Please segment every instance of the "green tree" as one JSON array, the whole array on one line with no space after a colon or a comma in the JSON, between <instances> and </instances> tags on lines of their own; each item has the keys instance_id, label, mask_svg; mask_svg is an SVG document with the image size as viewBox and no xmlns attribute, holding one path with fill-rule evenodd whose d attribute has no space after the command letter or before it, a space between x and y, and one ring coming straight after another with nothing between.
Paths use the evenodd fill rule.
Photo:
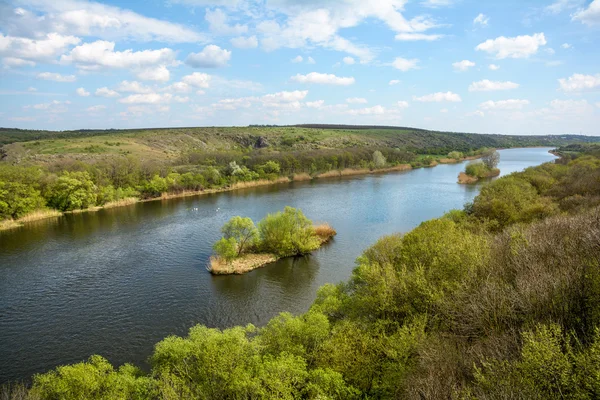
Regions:
<instances>
[{"instance_id":1,"label":"green tree","mask_svg":"<svg viewBox=\"0 0 600 400\"><path fill-rule=\"evenodd\" d=\"M5 218L10 218L17 219L37 209L44 207L45 201L38 190L30 185L17 182L6 182L0 181L0 219Z\"/></svg>"},{"instance_id":2,"label":"green tree","mask_svg":"<svg viewBox=\"0 0 600 400\"><path fill-rule=\"evenodd\" d=\"M218 256L228 261L232 260L238 256L237 243L234 238L225 239L227 238L222 238L213 245L213 249Z\"/></svg>"},{"instance_id":3,"label":"green tree","mask_svg":"<svg viewBox=\"0 0 600 400\"><path fill-rule=\"evenodd\" d=\"M311 221L303 214L301 210L290 207L285 207L284 211L267 215L264 219L259 222L258 227L260 235L261 246L264 251L278 255L282 257L306 254L318 248L321 243L315 233L314 228Z\"/></svg>"},{"instance_id":4,"label":"green tree","mask_svg":"<svg viewBox=\"0 0 600 400\"><path fill-rule=\"evenodd\" d=\"M493 169L497 167L500 160L500 155L497 151L493 150L489 150L485 152L484 152L482 156L481 161L485 164L488 169Z\"/></svg>"},{"instance_id":5,"label":"green tree","mask_svg":"<svg viewBox=\"0 0 600 400\"><path fill-rule=\"evenodd\" d=\"M374 152L372 156L373 162L376 168L381 168L385 166L387 161L386 160L385 156L381 153L382 152L378 150Z\"/></svg>"},{"instance_id":6,"label":"green tree","mask_svg":"<svg viewBox=\"0 0 600 400\"><path fill-rule=\"evenodd\" d=\"M253 222L249 217L234 216L221 228L225 239L229 239L233 238L235 240L237 247L237 256L241 255L251 247L255 245L258 238L258 231Z\"/></svg>"},{"instance_id":7,"label":"green tree","mask_svg":"<svg viewBox=\"0 0 600 400\"><path fill-rule=\"evenodd\" d=\"M67 211L87 208L96 204L96 191L97 189L88 172L64 172L52 187L48 201L51 206L62 211Z\"/></svg>"}]
</instances>

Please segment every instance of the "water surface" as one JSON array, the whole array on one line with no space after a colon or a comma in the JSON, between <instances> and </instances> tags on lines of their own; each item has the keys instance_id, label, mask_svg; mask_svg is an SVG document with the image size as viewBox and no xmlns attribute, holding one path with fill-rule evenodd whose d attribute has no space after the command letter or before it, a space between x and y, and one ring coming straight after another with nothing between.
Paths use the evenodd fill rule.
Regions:
<instances>
[{"instance_id":1,"label":"water surface","mask_svg":"<svg viewBox=\"0 0 600 400\"><path fill-rule=\"evenodd\" d=\"M16 230L0 232L0 381L23 379L61 364L78 362L93 354L101 354L117 365L129 361L143 366L155 343L170 334L185 335L189 327L199 323L221 328L250 323L261 326L282 310L298 314L307 310L321 285L349 279L357 255L383 235L409 231L423 221L437 217L454 208L460 208L478 193L480 186L457 185L456 180L464 165L457 164L397 173L293 183L189 198L141 203L132 206L67 216L53 221L41 221ZM330 223L339 233L332 242L308 257L284 260L242 276L211 276L206 268L212 245L219 237L221 226L233 215L249 216L256 222L269 213L283 209L286 205L300 207L309 218ZM500 166L502 175L555 159L546 148L502 150Z\"/></svg>"}]
</instances>

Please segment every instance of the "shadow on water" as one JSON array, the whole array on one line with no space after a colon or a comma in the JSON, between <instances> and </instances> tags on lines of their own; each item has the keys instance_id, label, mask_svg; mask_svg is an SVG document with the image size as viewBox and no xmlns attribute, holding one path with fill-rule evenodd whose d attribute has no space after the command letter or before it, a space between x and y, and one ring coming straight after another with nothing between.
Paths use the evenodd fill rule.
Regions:
<instances>
[{"instance_id":1,"label":"shadow on water","mask_svg":"<svg viewBox=\"0 0 600 400\"><path fill-rule=\"evenodd\" d=\"M437 217L472 200L481 188L477 185L469 186L455 184L464 163L390 174L336 178L252 188L231 192L135 204L131 206L70 215L60 218L33 223L15 230L0 232L0 381L23 379L61 364L77 362L93 354L101 354L117 365L129 361L143 366L155 343L170 334L185 335L191 326L198 324L222 328L250 323L261 326L280 311L305 312L314 300L318 288L328 282L336 283L348 279L361 252L383 235L410 230L425 220ZM248 216L256 221L287 206L300 207L312 221L329 222L339 232L334 241L306 257L284 259L242 276L212 276L205 268L223 224L234 215ZM504 174L552 160L546 149L501 150L501 169Z\"/></svg>"}]
</instances>

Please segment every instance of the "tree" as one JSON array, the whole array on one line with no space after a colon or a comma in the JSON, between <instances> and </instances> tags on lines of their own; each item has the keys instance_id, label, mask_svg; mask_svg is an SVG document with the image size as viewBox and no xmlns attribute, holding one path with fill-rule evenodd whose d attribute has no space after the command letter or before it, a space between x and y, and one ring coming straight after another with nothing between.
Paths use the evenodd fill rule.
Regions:
<instances>
[{"instance_id":1,"label":"tree","mask_svg":"<svg viewBox=\"0 0 600 400\"><path fill-rule=\"evenodd\" d=\"M386 159L381 152L381 151L378 150L374 152L372 156L374 164L376 168L381 168L385 166L386 164Z\"/></svg>"},{"instance_id":2,"label":"tree","mask_svg":"<svg viewBox=\"0 0 600 400\"><path fill-rule=\"evenodd\" d=\"M6 182L0 181L0 220L3 216L17 219L30 212L43 207L46 203L38 190L29 185L17 182Z\"/></svg>"},{"instance_id":3,"label":"tree","mask_svg":"<svg viewBox=\"0 0 600 400\"><path fill-rule=\"evenodd\" d=\"M464 155L460 152L456 151L451 151L453 152L448 153L448 158L454 159L456 160L460 160L463 156Z\"/></svg>"},{"instance_id":4,"label":"tree","mask_svg":"<svg viewBox=\"0 0 600 400\"><path fill-rule=\"evenodd\" d=\"M225 239L234 239L237 246L237 257L244 253L247 249L255 244L258 237L258 231L251 219L247 217L234 216L221 228Z\"/></svg>"},{"instance_id":5,"label":"tree","mask_svg":"<svg viewBox=\"0 0 600 400\"><path fill-rule=\"evenodd\" d=\"M258 225L262 247L264 251L278 255L282 257L306 254L318 248L321 243L316 235L311 221L303 214L301 210L290 207L285 207L285 211L267 215Z\"/></svg>"},{"instance_id":6,"label":"tree","mask_svg":"<svg viewBox=\"0 0 600 400\"><path fill-rule=\"evenodd\" d=\"M92 180L88 172L64 172L57 180L50 193L49 204L55 208L64 211L87 208L96 204L96 186Z\"/></svg>"},{"instance_id":7,"label":"tree","mask_svg":"<svg viewBox=\"0 0 600 400\"><path fill-rule=\"evenodd\" d=\"M497 167L500 160L500 155L497 151L493 150L489 150L484 153L481 159L484 164L490 169L493 169Z\"/></svg>"},{"instance_id":8,"label":"tree","mask_svg":"<svg viewBox=\"0 0 600 400\"><path fill-rule=\"evenodd\" d=\"M227 238L222 238L213 245L213 249L218 256L226 260L226 261L230 261L234 259L238 255L237 244L234 238L225 239Z\"/></svg>"}]
</instances>

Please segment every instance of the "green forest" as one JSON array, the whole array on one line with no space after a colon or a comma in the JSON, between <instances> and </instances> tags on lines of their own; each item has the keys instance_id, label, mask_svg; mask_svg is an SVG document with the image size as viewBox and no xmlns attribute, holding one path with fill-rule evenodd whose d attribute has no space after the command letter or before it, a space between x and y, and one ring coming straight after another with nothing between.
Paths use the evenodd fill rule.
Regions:
<instances>
[{"instance_id":1,"label":"green forest","mask_svg":"<svg viewBox=\"0 0 600 400\"><path fill-rule=\"evenodd\" d=\"M478 156L488 148L498 148L549 145L585 144L598 138L582 136L511 136L437 132L408 128L335 126L257 127L240 128L180 128L137 130L90 130L55 132L0 128L0 222L31 218L37 213L42 217L50 210L52 216L64 212L126 204L134 201L208 190L225 190L240 184L263 184L280 179L311 179L323 173L353 169L368 171L405 166L415 168L431 166L444 159L457 160L464 156Z\"/></svg>"},{"instance_id":2,"label":"green forest","mask_svg":"<svg viewBox=\"0 0 600 400\"><path fill-rule=\"evenodd\" d=\"M34 376L31 389L20 385L3 388L8 399L464 399L596 399L600 397L600 145L577 145L560 148L556 152L564 156L557 162L544 164L487 183L472 203L422 224L407 234L382 237L358 258L350 281L321 287L311 308L303 315L280 314L263 327L249 325L220 330L198 325L190 329L187 337L170 336L157 344L150 359L151 371L144 371L132 365L114 366L97 354L86 361Z\"/></svg>"}]
</instances>

